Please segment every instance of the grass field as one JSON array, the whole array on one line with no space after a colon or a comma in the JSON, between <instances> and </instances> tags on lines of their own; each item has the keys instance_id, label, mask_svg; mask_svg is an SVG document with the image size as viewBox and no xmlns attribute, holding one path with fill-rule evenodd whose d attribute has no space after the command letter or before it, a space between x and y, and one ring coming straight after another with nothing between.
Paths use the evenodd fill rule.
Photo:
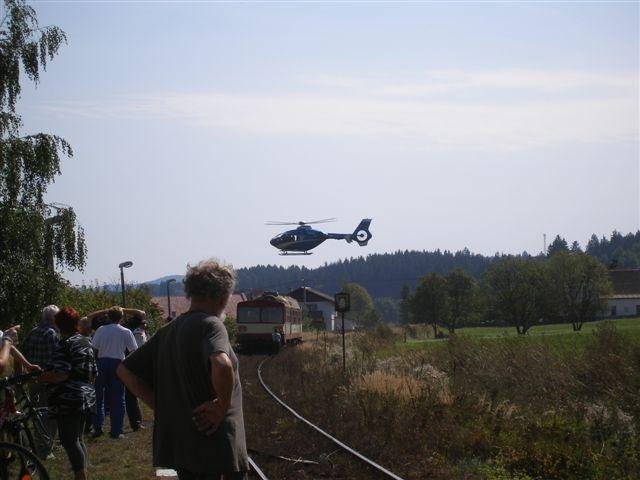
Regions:
<instances>
[{"instance_id":1,"label":"grass field","mask_svg":"<svg viewBox=\"0 0 640 480\"><path fill-rule=\"evenodd\" d=\"M85 436L89 459L89 478L93 480L127 480L140 479L151 480L155 478L155 470L152 466L151 446L153 413L142 404L144 418L148 428L134 432L125 426L125 438L116 440L111 438L106 434L94 440ZM74 478L65 452L57 441L54 450L55 459L46 461L45 464L52 480L65 480ZM105 427L105 432L109 431L108 418Z\"/></svg>"}]
</instances>

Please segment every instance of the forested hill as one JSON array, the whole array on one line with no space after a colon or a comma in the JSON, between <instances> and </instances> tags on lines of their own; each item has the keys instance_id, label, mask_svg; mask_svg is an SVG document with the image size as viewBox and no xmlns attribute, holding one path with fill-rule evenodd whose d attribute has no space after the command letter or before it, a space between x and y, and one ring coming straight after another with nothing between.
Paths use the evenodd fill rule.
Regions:
<instances>
[{"instance_id":1,"label":"forested hill","mask_svg":"<svg viewBox=\"0 0 640 480\"><path fill-rule=\"evenodd\" d=\"M343 260L314 269L294 266L287 268L271 265L238 269L238 290L276 290L282 292L302 285L303 279L307 286L331 293L339 291L346 282L355 282L364 286L373 297L389 297L398 298L403 284L406 283L413 288L419 278L430 272L445 274L455 268L460 267L478 279L491 262L502 257L501 255L489 256L474 254L465 249L454 253L447 251L399 251L392 253L371 255ZM623 235L615 230L609 238L592 236L586 245L585 252L597 258L609 268L640 268L640 231ZM578 242L569 243L558 235L550 246L549 251L561 249L574 250L583 249Z\"/></svg>"},{"instance_id":2,"label":"forested hill","mask_svg":"<svg viewBox=\"0 0 640 480\"><path fill-rule=\"evenodd\" d=\"M286 268L273 265L259 266L237 269L238 281L237 289L241 291L258 290L275 290L282 292L301 286L303 281L308 286L331 294L340 290L346 282L355 282L364 286L374 298L381 297L399 298L402 285L406 283L413 288L419 278L430 272L445 274L458 266L478 279L491 263L502 255L486 256L471 253L466 249L454 253L447 251L398 251L393 253L377 254L343 260L313 269L294 266ZM623 235L615 231L609 238L592 236L585 248L587 253L597 258L609 268L640 268L640 231ZM570 243L558 236L548 248L551 253L557 250L576 250L582 248L578 242ZM166 295L166 284L162 278L147 284L153 295ZM172 284L173 295L182 294L181 281Z\"/></svg>"},{"instance_id":3,"label":"forested hill","mask_svg":"<svg viewBox=\"0 0 640 480\"><path fill-rule=\"evenodd\" d=\"M346 282L354 282L363 285L373 297L399 297L402 285L406 283L413 287L419 278L429 272L446 273L457 267L461 267L472 275L478 277L484 272L493 258L471 254L467 249L454 253L437 251L400 251L393 253L371 255L343 260L314 269L292 266L287 268L270 265L238 269L238 289L243 290L257 289L274 290L284 292L302 285L303 279L307 286L329 293L338 292Z\"/></svg>"}]
</instances>

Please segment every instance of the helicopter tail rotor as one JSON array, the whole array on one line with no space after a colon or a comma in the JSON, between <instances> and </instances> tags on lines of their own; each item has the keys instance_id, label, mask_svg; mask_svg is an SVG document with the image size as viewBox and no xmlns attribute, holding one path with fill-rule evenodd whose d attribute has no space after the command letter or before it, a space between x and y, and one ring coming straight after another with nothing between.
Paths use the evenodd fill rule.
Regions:
<instances>
[{"instance_id":1,"label":"helicopter tail rotor","mask_svg":"<svg viewBox=\"0 0 640 480\"><path fill-rule=\"evenodd\" d=\"M356 228L351 236L350 240L354 240L361 246L365 246L372 237L372 235L369 229L372 219L363 219L360 223Z\"/></svg>"}]
</instances>

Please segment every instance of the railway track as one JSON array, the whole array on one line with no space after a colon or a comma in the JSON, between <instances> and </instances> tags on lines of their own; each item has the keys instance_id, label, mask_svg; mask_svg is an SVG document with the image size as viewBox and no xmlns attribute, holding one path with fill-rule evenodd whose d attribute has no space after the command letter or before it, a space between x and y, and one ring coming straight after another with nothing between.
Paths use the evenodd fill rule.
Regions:
<instances>
[{"instance_id":1,"label":"railway track","mask_svg":"<svg viewBox=\"0 0 640 480\"><path fill-rule=\"evenodd\" d=\"M247 430L248 446L251 452L254 466L261 472L252 471L253 478L266 479L294 479L298 480L323 478L332 479L366 480L381 479L402 480L402 478L351 448L307 420L285 403L271 390L262 377L262 367L270 357L264 356L244 356L241 360L241 372L245 372L243 383L245 402L245 422ZM257 372L257 382L251 380L249 371ZM315 430L321 435L310 435L311 429Z\"/></svg>"}]
</instances>

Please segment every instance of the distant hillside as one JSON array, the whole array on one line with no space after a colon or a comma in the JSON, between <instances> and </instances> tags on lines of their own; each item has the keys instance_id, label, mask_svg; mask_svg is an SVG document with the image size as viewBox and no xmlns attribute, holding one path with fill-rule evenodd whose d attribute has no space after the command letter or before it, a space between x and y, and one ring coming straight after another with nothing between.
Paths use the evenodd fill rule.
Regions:
<instances>
[{"instance_id":1,"label":"distant hillside","mask_svg":"<svg viewBox=\"0 0 640 480\"><path fill-rule=\"evenodd\" d=\"M448 251L399 251L392 253L370 255L342 260L313 269L298 266L284 267L272 265L262 265L237 269L238 281L237 289L242 291L259 290L274 290L285 292L302 285L303 281L306 285L328 293L338 292L346 282L355 282L364 286L374 298L381 297L398 298L403 284L406 283L413 288L419 278L430 272L445 274L455 268L460 267L478 279L493 261L502 257L502 255L486 256L472 253L467 249L453 253ZM608 268L640 268L640 231L623 235L615 231L609 238L603 237L599 239L594 235L587 243L586 252L602 261ZM166 279L176 278L176 282L171 285L172 295L183 295L181 275L172 275L147 283L153 295L166 295ZM570 243L558 236L550 248L581 249L577 242Z\"/></svg>"}]
</instances>

